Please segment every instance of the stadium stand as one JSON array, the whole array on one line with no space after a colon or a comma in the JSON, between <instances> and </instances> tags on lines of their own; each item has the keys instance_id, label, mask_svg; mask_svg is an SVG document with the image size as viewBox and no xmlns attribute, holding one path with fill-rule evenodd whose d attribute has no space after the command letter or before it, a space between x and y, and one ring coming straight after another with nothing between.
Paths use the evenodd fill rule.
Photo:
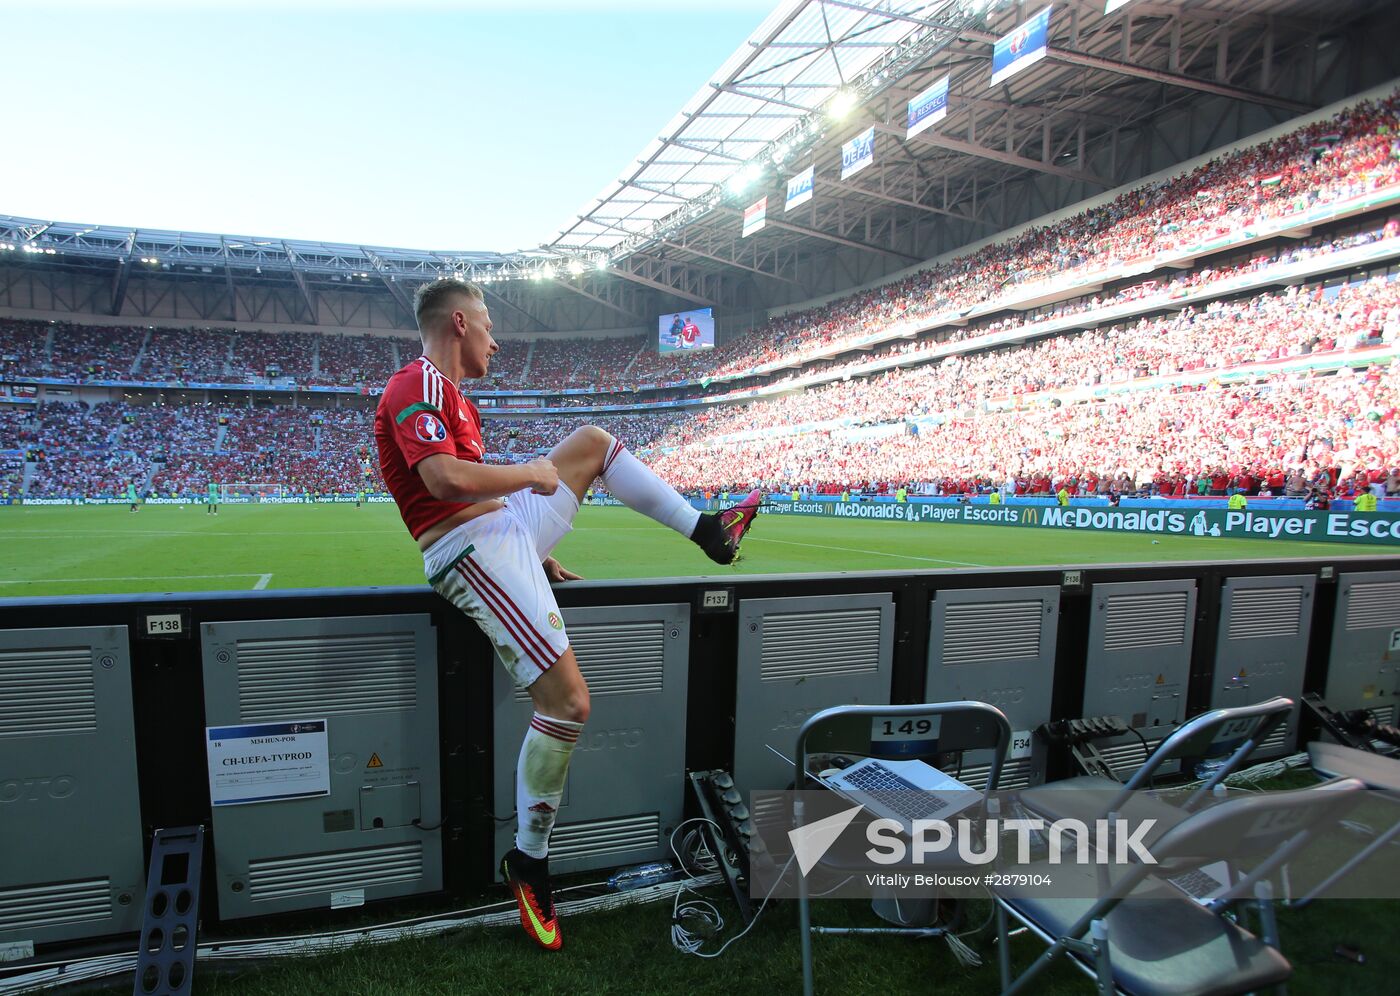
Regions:
<instances>
[{"instance_id":1,"label":"stadium stand","mask_svg":"<svg viewBox=\"0 0 1400 996\"><path fill-rule=\"evenodd\" d=\"M61 325L52 327L51 347L44 362L40 364L41 375L81 382L98 379L133 380L131 371L148 333L148 329L117 326Z\"/></svg>"},{"instance_id":2,"label":"stadium stand","mask_svg":"<svg viewBox=\"0 0 1400 996\"><path fill-rule=\"evenodd\" d=\"M1202 476L1255 491L1283 473L1283 484L1324 483L1339 493L1388 480L1397 456L1393 354L1400 328L1400 286L1387 271L1272 289L1249 287L1245 278L1309 260L1325 271L1328 257L1400 236L1400 218L1372 215L1326 232L1212 257L1182 270L1152 271L1040 309L1015 310L997 305L1071 271L1112 273L1115 267L1250 228L1264 220L1400 181L1400 97L1391 96L1123 194L1109 203L996 242L879 287L775 318L709 352L656 354L649 337L508 339L493 363L488 390L577 391L547 399L551 410L622 404L636 414L536 416L487 408L486 449L501 459L524 459L542 451L585 417L652 455L671 482L690 489L763 483L834 491L914 483L945 494L1005 484L1026 492L1072 483L1075 491L1140 490L1191 494ZM153 407L110 400L97 404L50 404L0 417L0 450L40 449L47 459L33 471L29 495L147 483L159 493L194 493L212 480L275 480L304 491L357 491L376 480L368 407L310 409L281 403ZM63 324L0 320L0 371L15 379L321 386L370 393L419 347L415 338ZM740 377L779 393L771 399L684 410L648 408L659 398L722 399ZM937 319L976 310L979 317L955 328ZM634 392L681 381L698 383L660 395Z\"/></svg>"},{"instance_id":3,"label":"stadium stand","mask_svg":"<svg viewBox=\"0 0 1400 996\"><path fill-rule=\"evenodd\" d=\"M1196 480L1201 473L1253 478L1256 486L1286 469L1300 468L1310 480L1325 472L1344 493L1362 471L1370 483L1387 478L1397 451L1397 381L1391 369L1353 373L1345 366L1332 376L1300 379L1280 374L1248 387L1209 386L1194 390L1162 389L1069 406L999 411L965 411L913 436L903 423L883 423L886 432L861 438L845 430L831 428L803 433L746 433L741 440L704 437L655 455L654 468L678 487L742 486L753 480L782 491L799 484L822 490L891 490L900 483L940 481L942 493L977 491L1015 479L1044 481L1041 486L1022 490L1047 494L1066 481L1113 480L1119 490L1134 490L1164 479Z\"/></svg>"},{"instance_id":4,"label":"stadium stand","mask_svg":"<svg viewBox=\"0 0 1400 996\"><path fill-rule=\"evenodd\" d=\"M49 331L48 323L14 320L2 320L0 324L0 377L34 376L46 366L46 344Z\"/></svg>"},{"instance_id":5,"label":"stadium stand","mask_svg":"<svg viewBox=\"0 0 1400 996\"><path fill-rule=\"evenodd\" d=\"M185 382L221 382L226 375L227 360L236 334L230 330L216 329L181 329L153 328L133 379Z\"/></svg>"},{"instance_id":6,"label":"stadium stand","mask_svg":"<svg viewBox=\"0 0 1400 996\"><path fill-rule=\"evenodd\" d=\"M320 335L318 375L310 379L314 384L348 386L368 383L373 384L386 380L401 364L419 352L421 347L417 340L368 336Z\"/></svg>"}]
</instances>

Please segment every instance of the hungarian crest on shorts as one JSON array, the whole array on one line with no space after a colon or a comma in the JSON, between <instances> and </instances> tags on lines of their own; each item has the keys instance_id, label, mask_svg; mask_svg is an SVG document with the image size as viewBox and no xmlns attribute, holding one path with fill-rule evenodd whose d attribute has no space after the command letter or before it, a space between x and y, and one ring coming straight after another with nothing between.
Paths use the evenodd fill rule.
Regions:
<instances>
[{"instance_id":1,"label":"hungarian crest on shorts","mask_svg":"<svg viewBox=\"0 0 1400 996\"><path fill-rule=\"evenodd\" d=\"M563 626L562 621L557 613L553 611L548 613L548 621L552 628L558 630L562 630Z\"/></svg>"}]
</instances>

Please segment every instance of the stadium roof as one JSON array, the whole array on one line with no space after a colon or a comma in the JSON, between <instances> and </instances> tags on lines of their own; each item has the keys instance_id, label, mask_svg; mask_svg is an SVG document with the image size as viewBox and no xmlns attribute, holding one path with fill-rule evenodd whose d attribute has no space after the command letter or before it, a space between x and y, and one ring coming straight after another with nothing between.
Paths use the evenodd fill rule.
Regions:
<instances>
[{"instance_id":1,"label":"stadium roof","mask_svg":"<svg viewBox=\"0 0 1400 996\"><path fill-rule=\"evenodd\" d=\"M998 0L885 0L879 3L837 2L833 0L784 0L641 154L632 169L602 193L586 211L559 233L551 247L572 252L614 252L730 179L748 162L782 163L813 138L811 119L841 94L871 96L957 37L958 31L975 23Z\"/></svg>"},{"instance_id":2,"label":"stadium roof","mask_svg":"<svg viewBox=\"0 0 1400 996\"><path fill-rule=\"evenodd\" d=\"M787 0L611 189L560 234L551 247L562 252L607 252L620 275L669 286L705 304L708 274L742 271L780 281L806 284L798 263L833 249L875 255L886 273L1003 229L1026 210L1007 210L1004 188L1031 180L1054 180L1060 186L1038 190L1043 214L1321 105L1313 84L1350 71L1337 38L1359 19L1387 8L1390 0L1226 0L1009 2L998 0ZM1046 58L993 85L992 46L1046 6L1052 8ZM950 78L946 119L915 137L906 136L906 103L945 75ZM1192 136L1157 131L1164 112L1223 97L1223 110ZM853 179L840 178L841 144L873 125L876 133L875 164ZM816 196L801 211L783 212L786 178L809 165L815 168ZM767 230L748 240L741 235L742 209L768 195ZM838 95L856 107L845 116L829 113ZM1128 143L1158 143L1158 163Z\"/></svg>"}]
</instances>

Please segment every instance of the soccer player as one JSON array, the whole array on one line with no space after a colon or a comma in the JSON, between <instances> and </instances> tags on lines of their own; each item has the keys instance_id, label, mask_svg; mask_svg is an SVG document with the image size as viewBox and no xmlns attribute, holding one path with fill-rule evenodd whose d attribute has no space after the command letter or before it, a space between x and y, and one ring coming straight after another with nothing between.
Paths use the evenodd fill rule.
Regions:
<instances>
[{"instance_id":1,"label":"soccer player","mask_svg":"<svg viewBox=\"0 0 1400 996\"><path fill-rule=\"evenodd\" d=\"M207 486L207 495L206 514L218 515L218 487L214 482L210 481Z\"/></svg>"},{"instance_id":2,"label":"soccer player","mask_svg":"<svg viewBox=\"0 0 1400 996\"><path fill-rule=\"evenodd\" d=\"M134 514L138 508L138 502L137 489L135 483L131 481L126 488L126 496L130 506L129 511Z\"/></svg>"},{"instance_id":3,"label":"soccer player","mask_svg":"<svg viewBox=\"0 0 1400 996\"><path fill-rule=\"evenodd\" d=\"M425 573L434 589L475 621L490 639L518 686L526 688L536 708L519 755L516 780L516 845L502 859L501 871L518 904L522 926L535 942L551 951L561 946L548 872L548 846L572 751L589 713L589 695L549 583L576 579L550 553L572 527L579 500L597 477L619 501L690 538L716 563L730 564L759 507L761 492L757 489L732 508L704 516L605 431L590 425L575 430L542 458L521 465L484 465L480 412L458 392L459 381L484 377L498 346L491 335L492 323L479 286L446 278L419 287L413 304L425 353L394 374L381 397L375 416L375 435L383 477L424 557Z\"/></svg>"},{"instance_id":4,"label":"soccer player","mask_svg":"<svg viewBox=\"0 0 1400 996\"><path fill-rule=\"evenodd\" d=\"M682 344L683 348L695 348L701 333L699 326L687 315L681 333Z\"/></svg>"}]
</instances>

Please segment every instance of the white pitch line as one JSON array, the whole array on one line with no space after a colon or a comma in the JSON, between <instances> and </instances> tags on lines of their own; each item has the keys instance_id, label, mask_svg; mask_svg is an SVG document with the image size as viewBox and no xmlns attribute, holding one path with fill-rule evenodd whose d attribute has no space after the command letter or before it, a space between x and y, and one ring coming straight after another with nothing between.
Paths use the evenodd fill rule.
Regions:
<instances>
[{"instance_id":1,"label":"white pitch line","mask_svg":"<svg viewBox=\"0 0 1400 996\"><path fill-rule=\"evenodd\" d=\"M241 574L164 575L150 576L104 577L58 578L35 578L20 580L3 580L0 584L21 584L60 583L83 581L137 581L162 580L222 579L256 577L270 580L271 574Z\"/></svg>"},{"instance_id":2,"label":"white pitch line","mask_svg":"<svg viewBox=\"0 0 1400 996\"><path fill-rule=\"evenodd\" d=\"M265 590L273 575L269 573L265 573L260 575L258 580L253 587L253 590Z\"/></svg>"},{"instance_id":3,"label":"white pitch line","mask_svg":"<svg viewBox=\"0 0 1400 996\"><path fill-rule=\"evenodd\" d=\"M908 560L913 560L957 566L984 567L989 565L977 563L902 554L895 554L858 548L851 548L776 539L760 536L746 536L745 543L761 542L766 543L775 543L837 551L859 553Z\"/></svg>"}]
</instances>

